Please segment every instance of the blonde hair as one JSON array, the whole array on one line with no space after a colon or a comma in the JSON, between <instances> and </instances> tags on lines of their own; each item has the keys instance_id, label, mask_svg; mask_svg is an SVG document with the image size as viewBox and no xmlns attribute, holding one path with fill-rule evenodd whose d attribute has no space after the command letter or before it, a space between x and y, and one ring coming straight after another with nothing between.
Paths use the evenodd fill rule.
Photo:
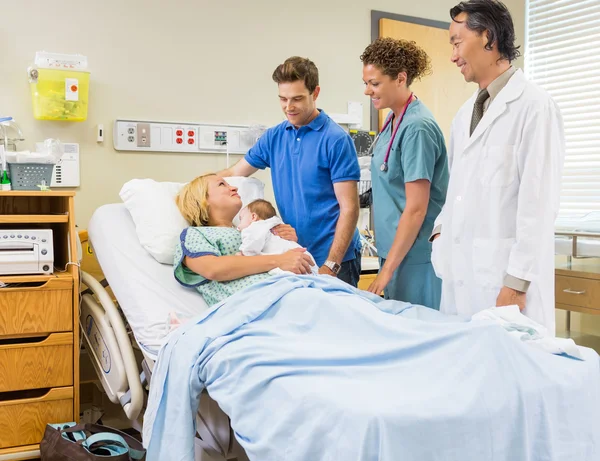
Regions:
<instances>
[{"instance_id":1,"label":"blonde hair","mask_svg":"<svg viewBox=\"0 0 600 461\"><path fill-rule=\"evenodd\" d=\"M208 189L209 184L207 178L216 174L208 173L197 177L185 185L176 197L176 204L183 216L190 225L195 227L208 226L209 222Z\"/></svg>"},{"instance_id":2,"label":"blonde hair","mask_svg":"<svg viewBox=\"0 0 600 461\"><path fill-rule=\"evenodd\" d=\"M260 219L264 220L268 219L277 215L276 211L272 204L266 200L262 199L257 199L247 205L247 209L252 213L255 213Z\"/></svg>"}]
</instances>

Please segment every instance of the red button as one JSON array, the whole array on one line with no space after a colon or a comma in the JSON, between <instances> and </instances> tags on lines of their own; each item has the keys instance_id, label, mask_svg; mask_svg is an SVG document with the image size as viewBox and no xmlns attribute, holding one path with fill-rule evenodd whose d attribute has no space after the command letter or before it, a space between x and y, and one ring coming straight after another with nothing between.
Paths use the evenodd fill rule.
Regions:
<instances>
[{"instance_id":1,"label":"red button","mask_svg":"<svg viewBox=\"0 0 600 461\"><path fill-rule=\"evenodd\" d=\"M76 85L72 85L71 88L70 88L73 93L76 92L77 92L78 88Z\"/></svg>"},{"instance_id":2,"label":"red button","mask_svg":"<svg viewBox=\"0 0 600 461\"><path fill-rule=\"evenodd\" d=\"M192 145L190 144L194 144L194 139L190 138L191 139L188 139L187 143L188 141L188 144Z\"/></svg>"},{"instance_id":3,"label":"red button","mask_svg":"<svg viewBox=\"0 0 600 461\"><path fill-rule=\"evenodd\" d=\"M189 131L188 132L188 137L193 137L195 134L195 132L191 130Z\"/></svg>"},{"instance_id":4,"label":"red button","mask_svg":"<svg viewBox=\"0 0 600 461\"><path fill-rule=\"evenodd\" d=\"M181 138L177 138L176 140L177 144L181 144L183 143L183 139Z\"/></svg>"},{"instance_id":5,"label":"red button","mask_svg":"<svg viewBox=\"0 0 600 461\"><path fill-rule=\"evenodd\" d=\"M181 136L183 135L183 131L181 130L176 130L176 134L177 136Z\"/></svg>"}]
</instances>

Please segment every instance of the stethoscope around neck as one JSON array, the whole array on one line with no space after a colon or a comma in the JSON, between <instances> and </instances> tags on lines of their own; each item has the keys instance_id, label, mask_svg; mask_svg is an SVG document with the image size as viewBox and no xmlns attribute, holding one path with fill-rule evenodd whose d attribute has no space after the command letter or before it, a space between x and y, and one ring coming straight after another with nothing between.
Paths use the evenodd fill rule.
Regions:
<instances>
[{"instance_id":1,"label":"stethoscope around neck","mask_svg":"<svg viewBox=\"0 0 600 461\"><path fill-rule=\"evenodd\" d=\"M413 96L416 100L414 93L411 93L406 103L400 116L397 124L395 129L394 129L388 145L384 160L379 169L383 172L388 172L388 163L391 150L396 134L402 122L409 105L413 100ZM393 120L393 112L386 120L380 132L369 149L367 155L372 155L373 152L379 140L380 135L384 132Z\"/></svg>"}]
</instances>

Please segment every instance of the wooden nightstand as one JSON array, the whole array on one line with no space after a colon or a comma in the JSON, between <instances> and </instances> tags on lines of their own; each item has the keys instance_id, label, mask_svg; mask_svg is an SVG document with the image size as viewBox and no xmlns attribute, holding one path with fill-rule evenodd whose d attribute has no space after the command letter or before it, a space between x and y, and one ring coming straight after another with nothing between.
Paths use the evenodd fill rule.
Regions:
<instances>
[{"instance_id":1,"label":"wooden nightstand","mask_svg":"<svg viewBox=\"0 0 600 461\"><path fill-rule=\"evenodd\" d=\"M600 315L600 258L589 255L598 253L585 248L584 243L580 249L580 239L600 239L600 233L573 231L564 230L555 232L556 236L569 237L571 246L569 254L555 255L555 308L567 311L566 324L566 329L569 333L571 327L570 311L594 315ZM585 255L580 255L581 251Z\"/></svg>"},{"instance_id":2,"label":"wooden nightstand","mask_svg":"<svg viewBox=\"0 0 600 461\"><path fill-rule=\"evenodd\" d=\"M370 285L375 279L378 273L379 267L379 261L378 257L362 257L361 262L361 273L358 285L358 289L367 290Z\"/></svg>"},{"instance_id":3,"label":"wooden nightstand","mask_svg":"<svg viewBox=\"0 0 600 461\"><path fill-rule=\"evenodd\" d=\"M53 229L54 273L50 275L34 275L0 276L0 281L9 285L0 289L0 460L22 460L39 457L39 445L47 423L77 421L79 417L79 342L78 299L79 278L74 211L74 192L0 191L0 235L12 229L32 229L49 228Z\"/></svg>"},{"instance_id":4,"label":"wooden nightstand","mask_svg":"<svg viewBox=\"0 0 600 461\"><path fill-rule=\"evenodd\" d=\"M582 313L600 315L600 258L590 258L569 263L563 262L557 262L555 273L556 275L555 286L556 308L574 311Z\"/></svg>"},{"instance_id":5,"label":"wooden nightstand","mask_svg":"<svg viewBox=\"0 0 600 461\"><path fill-rule=\"evenodd\" d=\"M572 311L586 314L600 315L600 258L586 258L578 259L561 256L557 256L555 264L555 297L556 309L567 310L567 318L566 330L570 331L571 327L570 322L570 312Z\"/></svg>"}]
</instances>

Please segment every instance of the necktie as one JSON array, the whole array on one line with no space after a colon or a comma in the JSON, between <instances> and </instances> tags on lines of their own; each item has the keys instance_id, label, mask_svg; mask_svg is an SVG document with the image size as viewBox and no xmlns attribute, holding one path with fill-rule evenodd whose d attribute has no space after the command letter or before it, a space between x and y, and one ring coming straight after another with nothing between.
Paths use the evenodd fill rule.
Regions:
<instances>
[{"instance_id":1,"label":"necktie","mask_svg":"<svg viewBox=\"0 0 600 461\"><path fill-rule=\"evenodd\" d=\"M483 89L483 90L479 92L474 105L471 123L470 128L470 134L471 136L476 127L482 118L483 116L483 106L485 101L489 98L489 94L487 89Z\"/></svg>"}]
</instances>

